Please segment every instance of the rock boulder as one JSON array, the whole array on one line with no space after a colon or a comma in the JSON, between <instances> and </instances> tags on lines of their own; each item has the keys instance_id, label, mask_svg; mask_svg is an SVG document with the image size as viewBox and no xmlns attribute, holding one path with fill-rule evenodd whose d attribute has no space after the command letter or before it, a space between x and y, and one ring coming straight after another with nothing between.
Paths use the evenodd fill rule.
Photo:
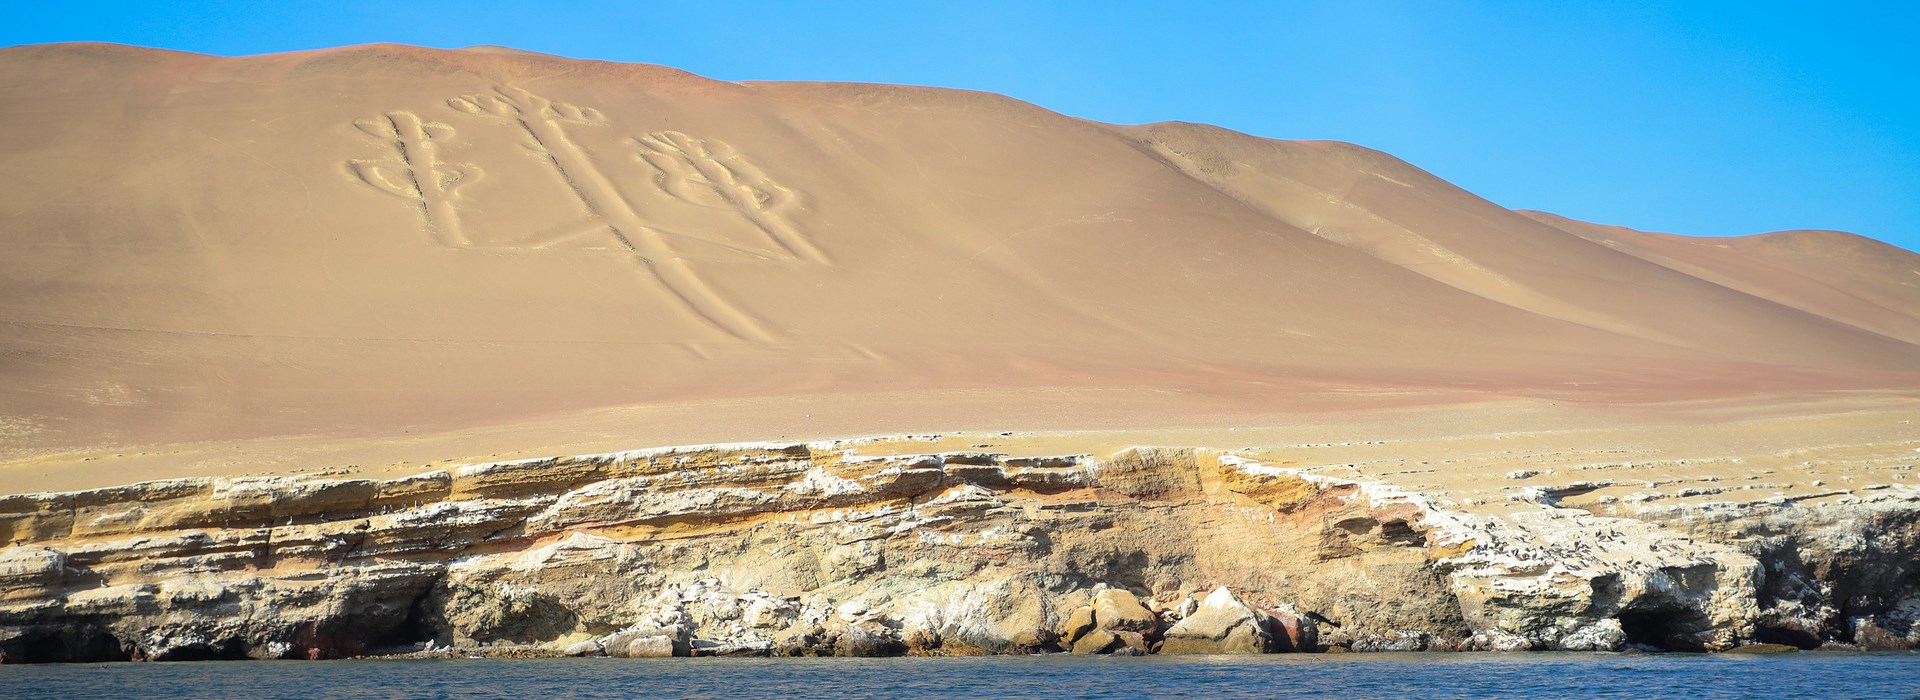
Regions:
<instances>
[{"instance_id":1,"label":"rock boulder","mask_svg":"<svg viewBox=\"0 0 1920 700\"><path fill-rule=\"evenodd\" d=\"M1276 643L1270 631L1270 618L1246 603L1226 587L1220 587L1201 600L1192 613L1166 631L1160 654L1199 654L1266 653L1276 651Z\"/></svg>"},{"instance_id":2,"label":"rock boulder","mask_svg":"<svg viewBox=\"0 0 1920 700\"><path fill-rule=\"evenodd\" d=\"M1096 593L1092 604L1093 616L1098 627L1105 630L1134 632L1146 635L1158 635L1160 624L1159 617L1142 604L1135 595L1125 590L1109 588Z\"/></svg>"}]
</instances>

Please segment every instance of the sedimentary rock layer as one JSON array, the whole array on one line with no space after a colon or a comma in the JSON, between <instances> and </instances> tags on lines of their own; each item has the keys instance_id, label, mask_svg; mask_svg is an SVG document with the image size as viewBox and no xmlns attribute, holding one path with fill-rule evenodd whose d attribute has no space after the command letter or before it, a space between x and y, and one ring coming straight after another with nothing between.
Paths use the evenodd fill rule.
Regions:
<instances>
[{"instance_id":1,"label":"sedimentary rock layer","mask_svg":"<svg viewBox=\"0 0 1920 700\"><path fill-rule=\"evenodd\" d=\"M0 658L10 662L130 659L321 658L453 648L501 653L648 656L735 654L1189 653L1347 650L1614 649L1629 645L1717 651L1756 641L1911 648L1920 638L1920 580L1910 565L1920 544L1920 493L1900 485L1834 501L1636 508L1619 500L1583 509L1560 506L1567 489L1529 489L1507 513L1451 511L1389 484L1333 478L1206 449L1134 448L1112 454L1014 458L987 452L913 453L923 439L705 446L474 465L385 481L331 476L178 479L89 491L0 498Z\"/></svg>"}]
</instances>

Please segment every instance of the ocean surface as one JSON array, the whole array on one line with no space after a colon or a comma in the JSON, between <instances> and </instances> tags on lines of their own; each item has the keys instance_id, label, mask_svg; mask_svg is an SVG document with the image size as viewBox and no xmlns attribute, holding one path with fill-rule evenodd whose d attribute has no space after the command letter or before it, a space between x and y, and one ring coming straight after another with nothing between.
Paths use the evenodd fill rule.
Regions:
<instances>
[{"instance_id":1,"label":"ocean surface","mask_svg":"<svg viewBox=\"0 0 1920 700\"><path fill-rule=\"evenodd\" d=\"M1920 698L1920 653L1808 653L1762 656L1730 655L1515 654L1465 653L1112 658L1074 656L851 659L700 659L392 660L153 663L0 666L0 698L239 698L666 698L670 697L973 698L1293 697L1336 698L1535 697L1566 698Z\"/></svg>"}]
</instances>

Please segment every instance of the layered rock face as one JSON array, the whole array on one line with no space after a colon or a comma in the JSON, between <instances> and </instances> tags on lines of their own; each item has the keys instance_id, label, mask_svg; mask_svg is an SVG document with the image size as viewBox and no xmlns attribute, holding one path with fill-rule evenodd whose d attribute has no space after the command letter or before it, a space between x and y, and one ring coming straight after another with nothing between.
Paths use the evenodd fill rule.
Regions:
<instances>
[{"instance_id":1,"label":"layered rock face","mask_svg":"<svg viewBox=\"0 0 1920 700\"><path fill-rule=\"evenodd\" d=\"M1915 492L1902 486L1818 506L1784 500L1759 507L1567 508L1547 491L1505 513L1450 510L1388 484L1339 479L1208 450L1135 448L1104 456L1009 457L985 452L915 453L917 439L696 447L466 466L388 481L331 476L184 479L81 492L0 498L0 652L8 662L132 659L310 658L425 651L634 656L971 654L1052 651L1141 654L1344 650L1613 649L1630 644L1716 651L1756 641L1911 648L1920 638L1920 574L1910 565L1920 541Z\"/></svg>"}]
</instances>

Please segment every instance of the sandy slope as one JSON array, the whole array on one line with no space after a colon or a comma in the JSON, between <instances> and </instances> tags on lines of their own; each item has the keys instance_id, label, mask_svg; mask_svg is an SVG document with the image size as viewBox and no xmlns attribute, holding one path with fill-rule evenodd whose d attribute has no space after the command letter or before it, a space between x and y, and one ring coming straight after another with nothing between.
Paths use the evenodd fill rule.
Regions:
<instances>
[{"instance_id":1,"label":"sandy slope","mask_svg":"<svg viewBox=\"0 0 1920 700\"><path fill-rule=\"evenodd\" d=\"M1910 343L1920 342L1920 260L1907 251L1876 241L1836 231L1787 231L1733 238L1699 238L1646 232L1576 221L1541 212L1521 212L1527 216L1582 237L1672 269L1759 297Z\"/></svg>"},{"instance_id":2,"label":"sandy slope","mask_svg":"<svg viewBox=\"0 0 1920 700\"><path fill-rule=\"evenodd\" d=\"M1340 143L1271 141L1197 125L1112 126L1069 118L993 94L871 85L719 82L660 67L579 61L494 49L447 51L382 45L232 59L105 45L54 45L0 51L0 345L0 492L97 485L185 473L223 473L697 442L947 430L1102 431L1314 425L1323 409L1390 415L1409 406L1633 407L1768 404L1844 392L1878 415L1906 415L1920 382L1920 256L1841 233L1808 232L1722 240L1646 234L1503 209L1382 153Z\"/></svg>"}]
</instances>

